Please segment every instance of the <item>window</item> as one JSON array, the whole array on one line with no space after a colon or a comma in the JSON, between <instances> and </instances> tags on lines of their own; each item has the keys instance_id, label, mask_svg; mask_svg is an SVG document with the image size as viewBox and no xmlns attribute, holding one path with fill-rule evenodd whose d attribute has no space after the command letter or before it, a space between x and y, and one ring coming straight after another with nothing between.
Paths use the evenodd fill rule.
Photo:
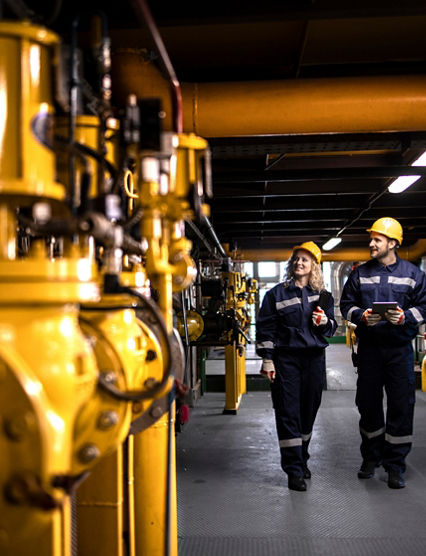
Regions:
<instances>
[{"instance_id":1,"label":"window","mask_svg":"<svg viewBox=\"0 0 426 556\"><path fill-rule=\"evenodd\" d=\"M245 262L243 265L243 272L249 277L254 277L254 266L253 262Z\"/></svg>"},{"instance_id":2,"label":"window","mask_svg":"<svg viewBox=\"0 0 426 556\"><path fill-rule=\"evenodd\" d=\"M274 262L263 261L258 263L258 275L260 279L264 278L273 277L277 277L278 273L278 263Z\"/></svg>"}]
</instances>

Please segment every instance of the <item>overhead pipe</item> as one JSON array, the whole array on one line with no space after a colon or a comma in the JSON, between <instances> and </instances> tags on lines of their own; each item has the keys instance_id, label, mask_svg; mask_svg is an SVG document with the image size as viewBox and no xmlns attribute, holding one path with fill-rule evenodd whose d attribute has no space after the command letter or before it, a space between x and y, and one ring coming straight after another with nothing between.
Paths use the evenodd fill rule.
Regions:
<instances>
[{"instance_id":1,"label":"overhead pipe","mask_svg":"<svg viewBox=\"0 0 426 556\"><path fill-rule=\"evenodd\" d=\"M379 76L286 80L212 83L182 83L183 130L205 137L254 136L276 134L308 134L424 131L426 127L426 75L406 75L402 80L400 76ZM128 94L133 93L139 97L158 96L162 98L165 114L164 129L172 129L172 109L168 84L155 67L138 49L120 49L114 53L112 72L115 99L123 103Z\"/></svg>"},{"instance_id":2,"label":"overhead pipe","mask_svg":"<svg viewBox=\"0 0 426 556\"><path fill-rule=\"evenodd\" d=\"M238 254L238 257L244 260L255 262L262 261L286 261L292 256L292 249L286 248L284 249L241 249ZM370 252L368 248L345 248L329 252L323 252L322 257L322 261L366 261L370 259ZM397 251L399 256L403 259L411 261L415 261L421 258L426 252L426 238L422 238L412 245L407 247L403 245ZM366 236L366 244L368 241L368 236Z\"/></svg>"}]
</instances>

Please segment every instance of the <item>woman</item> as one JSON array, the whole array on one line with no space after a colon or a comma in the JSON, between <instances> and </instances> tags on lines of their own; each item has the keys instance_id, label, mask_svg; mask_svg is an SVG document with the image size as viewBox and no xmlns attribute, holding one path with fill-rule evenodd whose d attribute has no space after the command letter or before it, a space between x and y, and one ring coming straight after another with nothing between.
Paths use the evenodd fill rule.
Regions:
<instances>
[{"instance_id":1,"label":"woman","mask_svg":"<svg viewBox=\"0 0 426 556\"><path fill-rule=\"evenodd\" d=\"M271 382L271 391L281 455L281 465L288 478L288 487L293 490L306 491L306 480L312 476L307 464L309 457L308 448L316 415L320 405L325 376L325 348L328 344L324 337L333 335L337 327L334 317L334 303L332 295L324 289L322 272L320 267L321 251L314 242L310 241L295 247L287 268L287 274L284 282L277 285L266 293L257 320L257 353L263 360L261 371Z\"/></svg>"}]
</instances>

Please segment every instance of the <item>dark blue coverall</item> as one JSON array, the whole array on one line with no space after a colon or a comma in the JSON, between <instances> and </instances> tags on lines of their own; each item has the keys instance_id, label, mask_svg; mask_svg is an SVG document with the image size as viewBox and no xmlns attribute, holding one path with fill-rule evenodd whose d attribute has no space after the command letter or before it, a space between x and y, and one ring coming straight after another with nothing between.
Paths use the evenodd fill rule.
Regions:
<instances>
[{"instance_id":1,"label":"dark blue coverall","mask_svg":"<svg viewBox=\"0 0 426 556\"><path fill-rule=\"evenodd\" d=\"M276 372L275 379L271 384L271 391L281 455L281 467L288 475L303 476L303 468L309 457L308 448L316 415L320 405L325 375L325 355L324 348L329 345L323 336L333 336L337 326L334 317L334 300L330 298L329 307L325 310L328 320L325 325L314 326L312 322L312 313L318 304L319 294L308 286L300 288L291 283L286 288L282 282L265 294L256 322L256 332L257 354L264 359L273 360Z\"/></svg>"},{"instance_id":2,"label":"dark blue coverall","mask_svg":"<svg viewBox=\"0 0 426 556\"><path fill-rule=\"evenodd\" d=\"M361 453L363 461L370 461L384 466L385 470L405 471L405 459L412 447L413 420L415 397L415 385L412 341L418 331L418 327L426 318L426 275L412 263L398 258L394 264L386 266L373 259L361 265L352 271L343 289L340 305L342 315L357 326L355 332L358 338L358 372L356 402L360 415ZM361 318L365 310L372 307L373 301L396 301L405 314L405 323L401 325L394 325L384 320L373 326L368 327ZM383 387L387 396L387 412L385 421L383 407Z\"/></svg>"}]
</instances>

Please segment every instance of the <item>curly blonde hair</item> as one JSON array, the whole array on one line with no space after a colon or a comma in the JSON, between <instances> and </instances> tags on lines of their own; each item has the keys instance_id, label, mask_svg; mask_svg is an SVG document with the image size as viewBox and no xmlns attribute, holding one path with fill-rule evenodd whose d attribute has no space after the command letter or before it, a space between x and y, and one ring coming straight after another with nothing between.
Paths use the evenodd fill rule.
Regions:
<instances>
[{"instance_id":1,"label":"curly blonde hair","mask_svg":"<svg viewBox=\"0 0 426 556\"><path fill-rule=\"evenodd\" d=\"M321 292L324 288L324 283L323 276L320 264L317 263L315 259L311 256L312 262L312 269L309 278L309 284L313 291ZM286 270L286 274L284 278L284 286L287 287L294 278L294 271L295 251L287 264Z\"/></svg>"}]
</instances>

